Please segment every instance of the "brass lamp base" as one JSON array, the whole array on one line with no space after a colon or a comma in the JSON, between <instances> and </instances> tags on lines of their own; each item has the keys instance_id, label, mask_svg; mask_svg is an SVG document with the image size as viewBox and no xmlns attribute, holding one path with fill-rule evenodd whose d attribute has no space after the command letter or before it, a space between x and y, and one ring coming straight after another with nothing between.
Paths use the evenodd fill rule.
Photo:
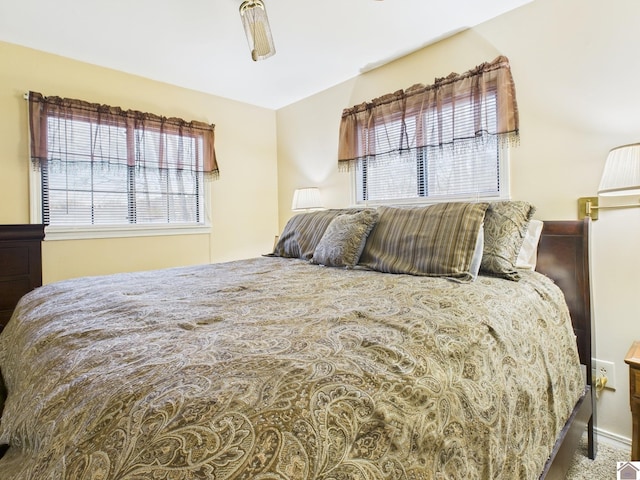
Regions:
<instances>
[{"instance_id":1,"label":"brass lamp base","mask_svg":"<svg viewBox=\"0 0 640 480\"><path fill-rule=\"evenodd\" d=\"M581 220L588 216L593 220L598 220L598 214L599 208L598 197L582 197L578 199L578 219Z\"/></svg>"}]
</instances>

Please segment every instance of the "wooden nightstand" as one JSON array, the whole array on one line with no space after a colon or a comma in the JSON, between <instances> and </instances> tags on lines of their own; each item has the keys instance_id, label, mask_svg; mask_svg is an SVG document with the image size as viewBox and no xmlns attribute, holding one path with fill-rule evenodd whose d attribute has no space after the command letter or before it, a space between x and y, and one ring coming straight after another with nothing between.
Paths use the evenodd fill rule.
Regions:
<instances>
[{"instance_id":1,"label":"wooden nightstand","mask_svg":"<svg viewBox=\"0 0 640 480\"><path fill-rule=\"evenodd\" d=\"M640 341L634 341L625 358L625 363L629 364L630 403L632 416L632 445L631 460L636 461L640 460Z\"/></svg>"}]
</instances>

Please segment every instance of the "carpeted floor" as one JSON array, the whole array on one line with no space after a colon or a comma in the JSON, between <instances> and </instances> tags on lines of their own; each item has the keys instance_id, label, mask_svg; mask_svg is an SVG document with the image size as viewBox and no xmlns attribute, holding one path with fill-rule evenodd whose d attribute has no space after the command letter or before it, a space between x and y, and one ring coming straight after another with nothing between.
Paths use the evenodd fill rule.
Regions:
<instances>
[{"instance_id":1,"label":"carpeted floor","mask_svg":"<svg viewBox=\"0 0 640 480\"><path fill-rule=\"evenodd\" d=\"M567 480L615 480L616 476L617 462L630 461L630 449L619 449L612 446L601 441L598 444L598 450L595 460L590 460L587 456L586 436L576 454L567 476Z\"/></svg>"}]
</instances>

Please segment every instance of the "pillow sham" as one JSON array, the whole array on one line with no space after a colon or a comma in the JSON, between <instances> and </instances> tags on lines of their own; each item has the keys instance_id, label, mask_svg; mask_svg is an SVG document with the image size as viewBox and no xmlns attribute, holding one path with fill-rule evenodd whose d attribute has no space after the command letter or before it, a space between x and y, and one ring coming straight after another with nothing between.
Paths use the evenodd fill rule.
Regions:
<instances>
[{"instance_id":1,"label":"pillow sham","mask_svg":"<svg viewBox=\"0 0 640 480\"><path fill-rule=\"evenodd\" d=\"M482 224L479 230L477 239L469 270L473 280L475 280L478 276L482 259L483 254L484 240L484 225Z\"/></svg>"},{"instance_id":2,"label":"pillow sham","mask_svg":"<svg viewBox=\"0 0 640 480\"><path fill-rule=\"evenodd\" d=\"M528 226L527 231L518 255L516 263L516 268L522 269L535 270L537 262L537 250L543 226L543 222L535 219L531 219Z\"/></svg>"},{"instance_id":3,"label":"pillow sham","mask_svg":"<svg viewBox=\"0 0 640 480\"><path fill-rule=\"evenodd\" d=\"M353 214L345 214L337 216L331 221L315 249L311 262L317 264L334 267L354 267L358 262L368 236L377 221L378 215L375 210L366 210Z\"/></svg>"},{"instance_id":4,"label":"pillow sham","mask_svg":"<svg viewBox=\"0 0 640 480\"><path fill-rule=\"evenodd\" d=\"M271 256L275 256L310 260L312 257L317 245L331 221L340 214L352 214L361 211L361 209L329 209L298 214L290 218L278 239Z\"/></svg>"},{"instance_id":5,"label":"pillow sham","mask_svg":"<svg viewBox=\"0 0 640 480\"><path fill-rule=\"evenodd\" d=\"M535 207L528 202L520 201L501 201L490 203L486 211L484 226L484 245L481 272L516 281L520 279L516 269L516 261L531 218L535 211Z\"/></svg>"},{"instance_id":6,"label":"pillow sham","mask_svg":"<svg viewBox=\"0 0 640 480\"><path fill-rule=\"evenodd\" d=\"M442 276L454 278L464 281L471 281L475 278L471 269L472 261L479 239L479 233L488 203L449 202L422 207L378 207L379 219L367 240L359 264L371 269L389 273L402 273L427 276Z\"/></svg>"}]
</instances>

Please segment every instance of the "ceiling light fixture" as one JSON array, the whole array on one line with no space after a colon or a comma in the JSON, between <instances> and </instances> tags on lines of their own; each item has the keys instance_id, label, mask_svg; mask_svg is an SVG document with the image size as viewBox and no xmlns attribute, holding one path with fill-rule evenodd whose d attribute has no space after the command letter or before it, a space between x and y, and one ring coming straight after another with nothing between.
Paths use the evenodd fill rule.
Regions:
<instances>
[{"instance_id":1,"label":"ceiling light fixture","mask_svg":"<svg viewBox=\"0 0 640 480\"><path fill-rule=\"evenodd\" d=\"M251 56L254 61L265 59L275 54L275 49L264 3L262 0L245 0L240 6L239 10L251 52Z\"/></svg>"}]
</instances>

